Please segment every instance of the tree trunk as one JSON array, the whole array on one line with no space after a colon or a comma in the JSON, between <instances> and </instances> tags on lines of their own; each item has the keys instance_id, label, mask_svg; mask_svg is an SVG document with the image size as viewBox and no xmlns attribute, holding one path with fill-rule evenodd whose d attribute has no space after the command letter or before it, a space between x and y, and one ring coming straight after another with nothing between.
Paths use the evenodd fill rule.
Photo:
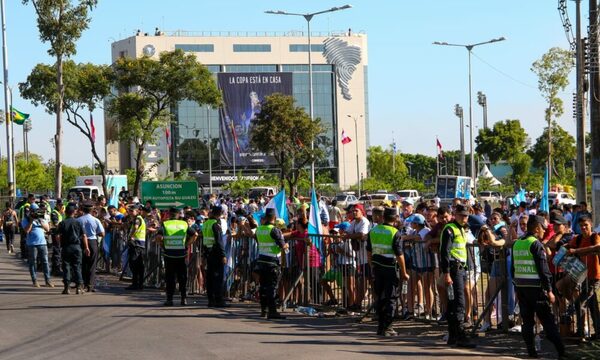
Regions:
<instances>
[{"instance_id":1,"label":"tree trunk","mask_svg":"<svg viewBox=\"0 0 600 360\"><path fill-rule=\"evenodd\" d=\"M60 199L62 195L62 158L61 154L62 134L62 123L63 101L64 95L63 72L63 65L62 56L58 55L57 58L57 74L58 96L56 107L56 133L54 137L55 155L55 198Z\"/></svg>"},{"instance_id":2,"label":"tree trunk","mask_svg":"<svg viewBox=\"0 0 600 360\"><path fill-rule=\"evenodd\" d=\"M139 194L139 189L144 170L143 157L143 153L145 145L145 143L138 145L137 144L136 165L136 174L134 183L133 196L138 196Z\"/></svg>"},{"instance_id":3,"label":"tree trunk","mask_svg":"<svg viewBox=\"0 0 600 360\"><path fill-rule=\"evenodd\" d=\"M103 192L108 202L108 197L109 195L107 189L107 184L105 170L105 165L101 160L98 155L97 152L95 145L90 136L91 148L94 159L95 158L98 165L99 166L102 179L102 184ZM117 189L114 190L117 191Z\"/></svg>"}]
</instances>

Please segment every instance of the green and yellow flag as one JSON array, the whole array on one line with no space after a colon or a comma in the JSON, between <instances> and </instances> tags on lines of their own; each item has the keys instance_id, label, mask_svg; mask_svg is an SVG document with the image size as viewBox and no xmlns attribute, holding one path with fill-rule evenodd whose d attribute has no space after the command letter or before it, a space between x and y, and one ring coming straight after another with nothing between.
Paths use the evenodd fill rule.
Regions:
<instances>
[{"instance_id":1,"label":"green and yellow flag","mask_svg":"<svg viewBox=\"0 0 600 360\"><path fill-rule=\"evenodd\" d=\"M19 125L23 125L25 121L29 118L30 115L19 111L15 108L11 106L11 117L14 122Z\"/></svg>"}]
</instances>

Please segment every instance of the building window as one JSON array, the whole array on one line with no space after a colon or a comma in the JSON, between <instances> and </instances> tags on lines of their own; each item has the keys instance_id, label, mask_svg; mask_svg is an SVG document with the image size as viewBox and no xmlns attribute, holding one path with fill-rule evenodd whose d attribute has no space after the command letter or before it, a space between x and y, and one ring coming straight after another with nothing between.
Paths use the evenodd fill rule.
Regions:
<instances>
[{"instance_id":1,"label":"building window","mask_svg":"<svg viewBox=\"0 0 600 360\"><path fill-rule=\"evenodd\" d=\"M269 44L234 44L233 47L233 51L236 52L271 52L271 45Z\"/></svg>"},{"instance_id":2,"label":"building window","mask_svg":"<svg viewBox=\"0 0 600 360\"><path fill-rule=\"evenodd\" d=\"M288 65L284 64L281 71L286 72L308 72L308 65ZM332 65L324 64L313 64L312 67L314 72L333 72L333 67Z\"/></svg>"},{"instance_id":3,"label":"building window","mask_svg":"<svg viewBox=\"0 0 600 360\"><path fill-rule=\"evenodd\" d=\"M292 52L307 52L308 50L308 44L290 44L289 47L289 51ZM311 52L323 52L324 50L324 44L311 44Z\"/></svg>"},{"instance_id":4,"label":"building window","mask_svg":"<svg viewBox=\"0 0 600 360\"><path fill-rule=\"evenodd\" d=\"M257 72L277 72L277 65L225 65L225 72L232 73Z\"/></svg>"},{"instance_id":5,"label":"building window","mask_svg":"<svg viewBox=\"0 0 600 360\"><path fill-rule=\"evenodd\" d=\"M214 45L212 44L176 44L174 49L180 49L186 52L214 52Z\"/></svg>"}]
</instances>

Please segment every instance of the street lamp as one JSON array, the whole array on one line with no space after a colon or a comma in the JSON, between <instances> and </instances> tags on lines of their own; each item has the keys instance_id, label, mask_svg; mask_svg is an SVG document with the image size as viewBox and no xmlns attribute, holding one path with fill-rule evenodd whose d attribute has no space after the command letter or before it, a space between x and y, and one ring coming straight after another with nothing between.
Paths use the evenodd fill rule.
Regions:
<instances>
[{"instance_id":1,"label":"street lamp","mask_svg":"<svg viewBox=\"0 0 600 360\"><path fill-rule=\"evenodd\" d=\"M483 92L479 91L477 94L477 101L480 106L482 106L483 110L483 128L486 129L488 128L487 113L487 100L486 96Z\"/></svg>"},{"instance_id":2,"label":"street lamp","mask_svg":"<svg viewBox=\"0 0 600 360\"><path fill-rule=\"evenodd\" d=\"M299 16L303 17L307 21L308 61L309 91L309 111L311 120L314 120L313 101L313 81L312 74L311 43L310 22L315 15L343 10L351 8L352 6L348 4L338 7L333 7L329 9L311 13L292 13L280 10L268 10L264 12L267 14L280 15ZM315 164L314 159L311 163L311 187L315 189ZM311 142L311 150L314 150L314 138Z\"/></svg>"},{"instance_id":3,"label":"street lamp","mask_svg":"<svg viewBox=\"0 0 600 360\"><path fill-rule=\"evenodd\" d=\"M26 119L23 125L23 135L24 149L26 162L29 163L29 153L28 138L28 134L32 129L32 124L31 119Z\"/></svg>"},{"instance_id":4,"label":"street lamp","mask_svg":"<svg viewBox=\"0 0 600 360\"><path fill-rule=\"evenodd\" d=\"M459 132L460 140L460 146L461 156L460 163L461 161L460 172L460 176L466 176L466 166L465 157L464 134L464 123L463 108L457 103L454 110L455 115L459 118L460 122L460 134Z\"/></svg>"},{"instance_id":5,"label":"street lamp","mask_svg":"<svg viewBox=\"0 0 600 360\"><path fill-rule=\"evenodd\" d=\"M468 53L468 79L469 101L469 114L470 136L470 142L471 154L470 158L471 172L471 180L476 192L476 183L475 178L476 174L475 170L474 153L474 139L473 135L472 114L472 91L471 68L471 57L472 49L478 46L502 41L506 40L504 36L487 41L473 44L456 44L444 42L433 42L434 45L447 46L459 47L463 47L467 49Z\"/></svg>"},{"instance_id":6,"label":"street lamp","mask_svg":"<svg viewBox=\"0 0 600 360\"><path fill-rule=\"evenodd\" d=\"M406 161L405 163L409 166L409 177L412 177L412 166L414 163L410 161Z\"/></svg>"},{"instance_id":7,"label":"street lamp","mask_svg":"<svg viewBox=\"0 0 600 360\"><path fill-rule=\"evenodd\" d=\"M361 182L359 164L358 140L357 119L363 117L363 115L359 115L359 117L353 116L352 116L348 114L347 117L351 118L354 120L355 128L355 134L356 154L356 162L357 172L358 188L358 192L359 198L361 195Z\"/></svg>"}]
</instances>

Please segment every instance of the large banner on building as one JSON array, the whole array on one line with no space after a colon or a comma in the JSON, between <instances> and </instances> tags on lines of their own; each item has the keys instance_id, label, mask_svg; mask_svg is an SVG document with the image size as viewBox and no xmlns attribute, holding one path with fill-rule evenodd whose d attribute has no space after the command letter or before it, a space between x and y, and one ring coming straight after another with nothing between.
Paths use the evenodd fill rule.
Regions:
<instances>
[{"instance_id":1,"label":"large banner on building","mask_svg":"<svg viewBox=\"0 0 600 360\"><path fill-rule=\"evenodd\" d=\"M265 97L274 93L281 93L287 95L292 95L292 73L218 73L218 83L223 95L223 105L220 116L220 135L221 143L220 150L221 164L231 166L235 165L240 167L268 165L275 165L272 157L262 153L253 151L250 145L250 140L255 119L261 108L261 103Z\"/></svg>"}]
</instances>

